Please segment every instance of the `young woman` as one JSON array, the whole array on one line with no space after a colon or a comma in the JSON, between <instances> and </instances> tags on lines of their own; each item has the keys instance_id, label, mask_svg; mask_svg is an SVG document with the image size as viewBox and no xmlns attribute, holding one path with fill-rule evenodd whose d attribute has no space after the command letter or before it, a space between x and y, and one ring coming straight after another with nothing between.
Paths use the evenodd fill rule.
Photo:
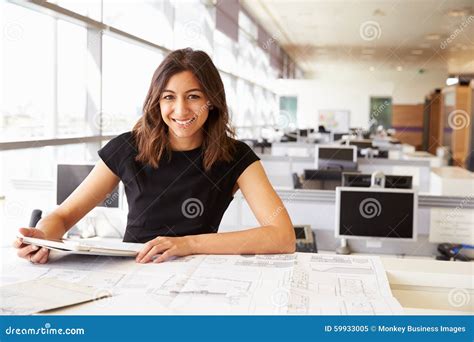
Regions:
<instances>
[{"instance_id":1,"label":"young woman","mask_svg":"<svg viewBox=\"0 0 474 342\"><path fill-rule=\"evenodd\" d=\"M292 253L295 249L295 236L291 221L283 204L269 182L259 159L247 145L234 139L230 124L223 83L216 68L206 52L183 49L170 53L155 72L144 104L143 113L131 132L124 133L113 139L97 152L101 158L90 174L71 196L49 215L39 221L36 228L19 228L24 236L52 239L59 239L77 222L98 204L122 181L126 192L129 209L124 241L146 243L135 259L144 264L149 261L162 262L173 256L183 256L193 254ZM222 216L239 188L259 222L260 227L236 232L217 233ZM22 244L21 238L14 242L20 257L28 259L33 263L44 263L48 261L49 250L31 245Z\"/></svg>"}]
</instances>

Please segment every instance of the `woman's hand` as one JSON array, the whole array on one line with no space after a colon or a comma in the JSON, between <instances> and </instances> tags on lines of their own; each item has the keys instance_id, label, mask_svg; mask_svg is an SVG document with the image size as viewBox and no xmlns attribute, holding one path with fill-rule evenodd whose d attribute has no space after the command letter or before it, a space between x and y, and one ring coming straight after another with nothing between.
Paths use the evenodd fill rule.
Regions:
<instances>
[{"instance_id":1,"label":"woman's hand","mask_svg":"<svg viewBox=\"0 0 474 342\"><path fill-rule=\"evenodd\" d=\"M192 249L190 243L190 238L186 236L182 237L166 237L160 236L156 238L147 242L144 247L139 253L136 258L136 261L142 263L147 263L152 260L156 263L159 263L167 260L173 256L184 256L192 254ZM158 254L162 255L157 256ZM153 258L154 256L158 257Z\"/></svg>"},{"instance_id":2,"label":"woman's hand","mask_svg":"<svg viewBox=\"0 0 474 342\"><path fill-rule=\"evenodd\" d=\"M22 238L18 238L13 242L13 247L18 248L17 255L20 257L28 260L34 264L43 264L48 261L49 253L49 249L45 248L39 248L38 246L26 244L23 245ZM33 228L20 228L19 231L23 236L45 239L45 233L41 230Z\"/></svg>"}]
</instances>

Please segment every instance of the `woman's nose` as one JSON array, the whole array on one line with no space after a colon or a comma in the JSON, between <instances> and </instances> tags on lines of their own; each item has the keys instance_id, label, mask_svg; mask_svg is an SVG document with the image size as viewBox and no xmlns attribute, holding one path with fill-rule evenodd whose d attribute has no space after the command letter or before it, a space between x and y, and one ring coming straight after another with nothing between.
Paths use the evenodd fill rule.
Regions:
<instances>
[{"instance_id":1,"label":"woman's nose","mask_svg":"<svg viewBox=\"0 0 474 342\"><path fill-rule=\"evenodd\" d=\"M179 99L175 102L174 111L174 113L179 116L181 116L183 117L187 115L189 111L187 106L186 101Z\"/></svg>"}]
</instances>

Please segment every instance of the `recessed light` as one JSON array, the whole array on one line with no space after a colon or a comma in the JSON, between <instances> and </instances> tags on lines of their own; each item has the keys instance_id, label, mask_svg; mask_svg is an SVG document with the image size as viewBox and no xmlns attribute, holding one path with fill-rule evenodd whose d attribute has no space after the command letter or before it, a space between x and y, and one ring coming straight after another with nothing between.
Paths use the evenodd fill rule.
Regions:
<instances>
[{"instance_id":1,"label":"recessed light","mask_svg":"<svg viewBox=\"0 0 474 342\"><path fill-rule=\"evenodd\" d=\"M397 66L396 69L398 71L402 71L403 69L403 67L401 66Z\"/></svg>"},{"instance_id":2,"label":"recessed light","mask_svg":"<svg viewBox=\"0 0 474 342\"><path fill-rule=\"evenodd\" d=\"M421 55L423 54L423 50L419 49L413 49L415 50L411 50L411 53L414 55Z\"/></svg>"},{"instance_id":3,"label":"recessed light","mask_svg":"<svg viewBox=\"0 0 474 342\"><path fill-rule=\"evenodd\" d=\"M429 48L431 47L430 43L423 43L418 46L421 48Z\"/></svg>"},{"instance_id":4,"label":"recessed light","mask_svg":"<svg viewBox=\"0 0 474 342\"><path fill-rule=\"evenodd\" d=\"M425 37L426 40L438 40L442 37L440 36L442 35L433 33L431 34L427 34Z\"/></svg>"},{"instance_id":5,"label":"recessed light","mask_svg":"<svg viewBox=\"0 0 474 342\"><path fill-rule=\"evenodd\" d=\"M385 12L380 9L376 9L375 11L374 9L373 16L385 16L386 14Z\"/></svg>"},{"instance_id":6,"label":"recessed light","mask_svg":"<svg viewBox=\"0 0 474 342\"><path fill-rule=\"evenodd\" d=\"M362 54L367 55L369 55L374 54L375 50L373 49L362 49Z\"/></svg>"},{"instance_id":7,"label":"recessed light","mask_svg":"<svg viewBox=\"0 0 474 342\"><path fill-rule=\"evenodd\" d=\"M369 70L372 72L375 71L375 67L371 66L370 66Z\"/></svg>"},{"instance_id":8,"label":"recessed light","mask_svg":"<svg viewBox=\"0 0 474 342\"><path fill-rule=\"evenodd\" d=\"M467 10L453 9L448 11L447 15L451 17L457 17L466 16L468 11Z\"/></svg>"}]
</instances>

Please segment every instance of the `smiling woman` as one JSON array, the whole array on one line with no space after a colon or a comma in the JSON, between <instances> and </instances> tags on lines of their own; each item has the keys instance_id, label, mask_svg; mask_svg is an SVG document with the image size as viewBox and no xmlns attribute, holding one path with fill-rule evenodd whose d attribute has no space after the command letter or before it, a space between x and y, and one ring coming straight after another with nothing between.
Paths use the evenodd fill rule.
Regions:
<instances>
[{"instance_id":1,"label":"smiling woman","mask_svg":"<svg viewBox=\"0 0 474 342\"><path fill-rule=\"evenodd\" d=\"M129 209L124 242L146 242L136 260L143 263L151 261L161 262L172 256L201 254L293 253L295 249L295 236L291 221L282 202L270 184L257 155L245 143L235 140L230 124L223 83L212 61L206 53L189 49L175 51L168 55L155 72L144 105L143 114L131 132L124 133L113 139L98 152L101 159L91 173L72 195L51 214L38 222L37 229L21 228L22 235L44 238L59 238L109 193L120 181L124 183ZM238 189L242 192L261 226L237 232L218 233L220 221ZM14 243L19 250L18 255L43 264L48 258L48 250L37 251L18 240Z\"/></svg>"}]
</instances>

